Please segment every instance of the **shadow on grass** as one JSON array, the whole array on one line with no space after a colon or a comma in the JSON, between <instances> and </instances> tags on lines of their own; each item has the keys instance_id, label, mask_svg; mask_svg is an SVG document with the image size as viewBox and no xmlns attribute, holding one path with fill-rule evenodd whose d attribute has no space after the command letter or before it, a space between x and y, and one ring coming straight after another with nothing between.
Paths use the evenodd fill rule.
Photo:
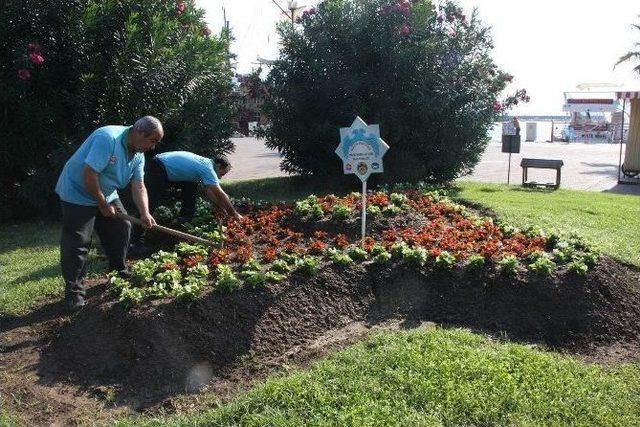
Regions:
<instances>
[{"instance_id":1,"label":"shadow on grass","mask_svg":"<svg viewBox=\"0 0 640 427\"><path fill-rule=\"evenodd\" d=\"M322 178L301 176L292 176L290 177L282 177L230 182L223 183L226 192L233 198L245 198L270 202L291 202L303 198L311 194L324 195L332 193L339 195L359 190L360 184L354 180L341 180L329 181Z\"/></svg>"}]
</instances>

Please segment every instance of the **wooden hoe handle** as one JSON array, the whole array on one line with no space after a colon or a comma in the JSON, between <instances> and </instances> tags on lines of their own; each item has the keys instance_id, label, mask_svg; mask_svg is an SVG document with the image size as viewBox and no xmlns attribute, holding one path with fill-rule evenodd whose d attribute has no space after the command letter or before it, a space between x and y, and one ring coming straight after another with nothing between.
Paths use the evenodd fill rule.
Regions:
<instances>
[{"instance_id":1,"label":"wooden hoe handle","mask_svg":"<svg viewBox=\"0 0 640 427\"><path fill-rule=\"evenodd\" d=\"M183 232L159 225L153 225L150 229L164 233L175 237L179 239L214 247L218 247L218 244L212 241L205 239ZM146 228L146 225L139 219L135 217L125 214L117 212L115 216L121 219L127 220L133 223L141 226Z\"/></svg>"}]
</instances>

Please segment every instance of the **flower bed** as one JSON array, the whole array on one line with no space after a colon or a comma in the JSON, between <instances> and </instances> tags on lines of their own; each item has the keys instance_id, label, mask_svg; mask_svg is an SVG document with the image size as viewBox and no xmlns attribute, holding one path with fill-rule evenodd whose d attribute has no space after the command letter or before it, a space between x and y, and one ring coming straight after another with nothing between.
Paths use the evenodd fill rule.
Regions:
<instances>
[{"instance_id":1,"label":"flower bed","mask_svg":"<svg viewBox=\"0 0 640 427\"><path fill-rule=\"evenodd\" d=\"M376 192L367 195L368 237L359 240L360 194L354 193L344 197L330 195L323 197L310 196L292 205L246 205L244 219L240 221L231 220L220 226L207 211L203 209L187 230L219 243L220 247L212 249L180 242L173 252L159 251L150 257L132 264L132 280L111 277L111 286L122 303L133 304L149 299L172 297L186 301L196 300L206 289L229 292L244 286L261 287L271 282L279 282L295 272L311 276L328 263L340 265L400 262L420 268L445 270L462 269L496 269L506 276L513 277L519 274L551 275L560 266L576 274L584 274L596 263L597 255L577 236L548 235L533 226L523 231L478 215L435 192L406 191L395 193Z\"/></svg>"}]
</instances>

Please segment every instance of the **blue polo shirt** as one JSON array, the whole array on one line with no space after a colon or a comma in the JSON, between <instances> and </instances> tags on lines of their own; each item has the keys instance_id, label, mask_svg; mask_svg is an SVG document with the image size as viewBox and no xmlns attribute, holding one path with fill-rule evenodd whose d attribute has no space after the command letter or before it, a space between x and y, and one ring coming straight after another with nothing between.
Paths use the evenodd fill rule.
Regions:
<instances>
[{"instance_id":1,"label":"blue polo shirt","mask_svg":"<svg viewBox=\"0 0 640 427\"><path fill-rule=\"evenodd\" d=\"M156 155L155 158L161 162L165 168L169 182L198 182L207 185L219 185L219 180L214 169L213 161L211 159L185 151L173 151Z\"/></svg>"},{"instance_id":2,"label":"blue polo shirt","mask_svg":"<svg viewBox=\"0 0 640 427\"><path fill-rule=\"evenodd\" d=\"M144 153L135 153L130 159L126 143L130 127L124 126L105 126L94 131L83 143L66 163L56 185L55 191L63 201L84 206L96 206L97 202L85 187L83 172L86 165L99 174L99 185L108 203L118 199L117 189L122 189L128 185L131 180L142 181L144 176Z\"/></svg>"}]
</instances>

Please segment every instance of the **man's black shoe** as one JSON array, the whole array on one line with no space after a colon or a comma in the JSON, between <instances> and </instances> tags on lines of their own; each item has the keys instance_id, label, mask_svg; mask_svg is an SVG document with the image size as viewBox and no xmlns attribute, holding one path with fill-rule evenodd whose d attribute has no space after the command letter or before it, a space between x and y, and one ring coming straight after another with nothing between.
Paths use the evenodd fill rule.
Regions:
<instances>
[{"instance_id":1,"label":"man's black shoe","mask_svg":"<svg viewBox=\"0 0 640 427\"><path fill-rule=\"evenodd\" d=\"M68 312L73 313L79 311L87 303L82 295L74 294L66 298L65 305Z\"/></svg>"}]
</instances>

